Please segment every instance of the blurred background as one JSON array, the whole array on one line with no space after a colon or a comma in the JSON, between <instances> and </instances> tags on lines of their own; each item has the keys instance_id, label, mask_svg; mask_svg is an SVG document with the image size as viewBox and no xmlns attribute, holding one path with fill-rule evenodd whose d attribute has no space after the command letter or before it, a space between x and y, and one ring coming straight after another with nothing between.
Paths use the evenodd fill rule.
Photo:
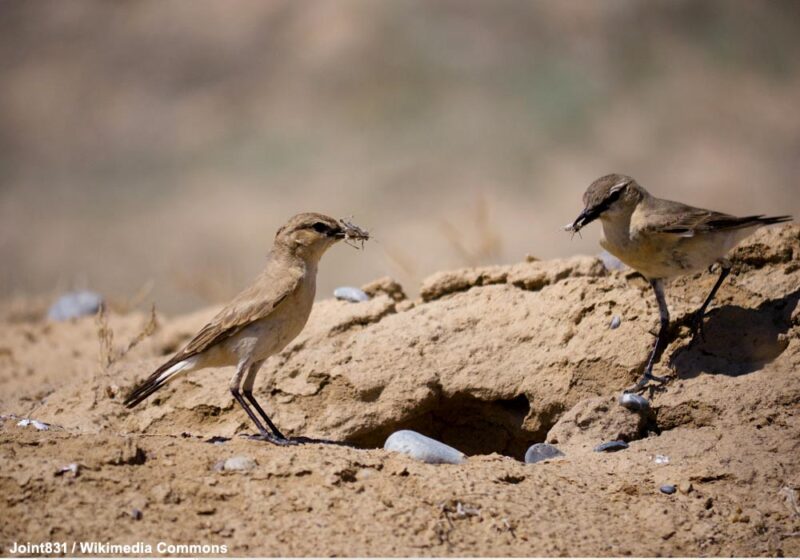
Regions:
<instances>
[{"instance_id":1,"label":"blurred background","mask_svg":"<svg viewBox=\"0 0 800 560\"><path fill-rule=\"evenodd\" d=\"M420 280L434 271L468 265L517 262L529 254L544 258L598 252L598 224L573 239L559 228L580 212L582 192L594 178L613 171L632 175L654 194L732 213L800 213L800 1L538 0L257 0L43 1L4 0L0 6L0 290L3 299L89 288L115 298L155 301L161 311L178 312L230 298L257 274L277 228L296 211L317 211L351 219L375 234L363 252L339 245L324 257L318 295L327 298L336 285L359 285L389 273L415 294Z\"/></svg>"}]
</instances>

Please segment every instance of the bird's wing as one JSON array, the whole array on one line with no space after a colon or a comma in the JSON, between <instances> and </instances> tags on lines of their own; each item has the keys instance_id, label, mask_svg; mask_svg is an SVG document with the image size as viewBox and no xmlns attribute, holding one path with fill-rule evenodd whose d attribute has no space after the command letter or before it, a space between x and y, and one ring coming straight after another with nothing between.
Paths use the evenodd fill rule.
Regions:
<instances>
[{"instance_id":1,"label":"bird's wing","mask_svg":"<svg viewBox=\"0 0 800 560\"><path fill-rule=\"evenodd\" d=\"M297 289L303 277L304 270L299 267L276 266L274 261L268 264L267 268L253 285L239 294L207 324L197 334L171 361L178 361L200 353L221 341L233 336L249 325L268 316L276 307Z\"/></svg>"},{"instance_id":2,"label":"bird's wing","mask_svg":"<svg viewBox=\"0 0 800 560\"><path fill-rule=\"evenodd\" d=\"M768 218L761 215L738 217L718 212L694 207L672 201L660 200L658 208L649 214L646 224L639 230L644 233L655 233L676 235L682 237L692 237L696 234L708 233L716 231L731 230L784 221L786 217Z\"/></svg>"}]
</instances>

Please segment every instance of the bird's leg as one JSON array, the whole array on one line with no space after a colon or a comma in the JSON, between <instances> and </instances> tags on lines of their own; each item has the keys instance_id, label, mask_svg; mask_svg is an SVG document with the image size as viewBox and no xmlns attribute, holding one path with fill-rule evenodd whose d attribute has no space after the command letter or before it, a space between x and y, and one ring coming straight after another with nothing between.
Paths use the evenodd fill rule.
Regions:
<instances>
[{"instance_id":1,"label":"bird's leg","mask_svg":"<svg viewBox=\"0 0 800 560\"><path fill-rule=\"evenodd\" d=\"M240 386L244 372L250 368L250 364L249 360L242 360L239 363L230 384L230 391L232 395L238 403L244 410L252 421L256 426L262 439L278 444L282 443L285 441L275 437L273 434L269 433L261 422L244 400L240 391Z\"/></svg>"},{"instance_id":2,"label":"bird's leg","mask_svg":"<svg viewBox=\"0 0 800 560\"><path fill-rule=\"evenodd\" d=\"M260 360L255 362L250 366L242 387L242 391L245 397L253 406L272 432L275 438L284 442L289 441L280 431L270 419L258 402L256 400L252 392L255 378L260 368L265 360Z\"/></svg>"},{"instance_id":3,"label":"bird's leg","mask_svg":"<svg viewBox=\"0 0 800 560\"><path fill-rule=\"evenodd\" d=\"M656 296L659 309L660 319L660 328L652 351L642 377L633 388L627 392L633 392L638 391L645 387L650 380L662 383L666 382L665 378L657 377L652 375L652 370L668 343L668 334L670 318L668 309L664 293L663 282L659 279L653 279L650 283Z\"/></svg>"},{"instance_id":4,"label":"bird's leg","mask_svg":"<svg viewBox=\"0 0 800 560\"><path fill-rule=\"evenodd\" d=\"M716 282L708 296L700 308L695 313L692 320L691 328L692 340L693 344L699 333L701 341L705 341L705 336L703 326L703 321L707 308L711 303L722 284L731 271L731 266L728 261L724 260L720 262L721 269L720 274Z\"/></svg>"}]
</instances>

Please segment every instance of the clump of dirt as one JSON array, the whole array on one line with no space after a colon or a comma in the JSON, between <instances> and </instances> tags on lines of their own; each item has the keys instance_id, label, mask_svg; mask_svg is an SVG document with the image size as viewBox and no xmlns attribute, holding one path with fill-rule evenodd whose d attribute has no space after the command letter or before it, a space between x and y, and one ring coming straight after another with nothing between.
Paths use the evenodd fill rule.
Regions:
<instances>
[{"instance_id":1,"label":"clump of dirt","mask_svg":"<svg viewBox=\"0 0 800 560\"><path fill-rule=\"evenodd\" d=\"M628 271L607 271L598 259L587 257L441 272L423 282L420 300L409 301L401 285L385 278L363 287L374 298L358 304L330 300L317 303L305 331L279 355L269 359L258 379L257 396L284 433L344 441L357 448L314 444L281 448L242 437L253 429L227 391L230 370L206 369L169 386L133 412L120 405L126 390L160 364L217 310L211 309L172 319L159 317L156 330L108 368L100 367L95 322L90 318L59 324L15 321L0 325L0 412L1 495L5 510L1 544L43 540L131 542L224 543L232 554L397 555L800 555L800 517L790 502L800 486L800 226L763 230L731 255L737 273L723 287L705 322L706 341L690 344L688 321L716 279L709 273L678 279L668 286L668 300L675 323L674 336L654 374L673 376L666 388L649 393L650 409L633 413L616 403L620 392L638 378L646 362L657 323L657 307L645 281ZM387 436L397 429L415 429L470 454L464 465L426 465L379 450ZM149 320L147 314L111 315L107 323L120 345L137 337ZM521 461L528 446L547 440L566 452L564 458L528 466ZM595 445L615 438L629 442L629 449L609 454L593 452ZM51 424L47 431L16 425L25 416ZM232 457L248 469L215 468ZM679 487L673 496L659 492L663 483Z\"/></svg>"}]
</instances>

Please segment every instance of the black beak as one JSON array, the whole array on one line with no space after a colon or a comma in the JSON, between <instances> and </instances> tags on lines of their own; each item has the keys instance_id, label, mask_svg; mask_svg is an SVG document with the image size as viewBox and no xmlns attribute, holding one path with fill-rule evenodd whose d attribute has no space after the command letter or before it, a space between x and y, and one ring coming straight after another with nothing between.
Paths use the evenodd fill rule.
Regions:
<instances>
[{"instance_id":1,"label":"black beak","mask_svg":"<svg viewBox=\"0 0 800 560\"><path fill-rule=\"evenodd\" d=\"M574 232L577 232L590 223L598 218L602 212L601 208L596 207L592 208L585 208L575 220L568 229Z\"/></svg>"},{"instance_id":2,"label":"black beak","mask_svg":"<svg viewBox=\"0 0 800 560\"><path fill-rule=\"evenodd\" d=\"M346 233L345 232L342 228L338 227L336 228L332 228L327 232L327 236L330 237L341 240L345 238L346 237Z\"/></svg>"}]
</instances>

